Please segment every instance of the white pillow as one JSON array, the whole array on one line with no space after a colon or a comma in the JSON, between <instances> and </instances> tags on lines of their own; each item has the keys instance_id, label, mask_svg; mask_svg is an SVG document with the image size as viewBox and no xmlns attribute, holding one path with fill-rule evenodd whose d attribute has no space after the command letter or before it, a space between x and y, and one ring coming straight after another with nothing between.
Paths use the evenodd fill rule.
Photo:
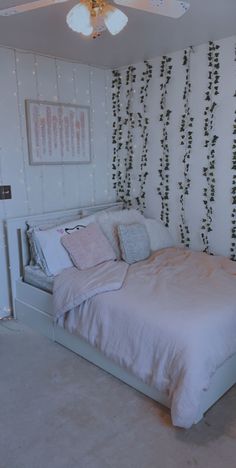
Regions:
<instances>
[{"instance_id":1,"label":"white pillow","mask_svg":"<svg viewBox=\"0 0 236 468\"><path fill-rule=\"evenodd\" d=\"M164 224L154 219L148 218L145 219L145 224L147 231L149 235L151 250L154 251L165 248L174 246L174 241L169 231Z\"/></svg>"},{"instance_id":2,"label":"white pillow","mask_svg":"<svg viewBox=\"0 0 236 468\"><path fill-rule=\"evenodd\" d=\"M112 206L110 207L106 207L106 208L99 211L96 211L92 212L92 214L100 215L106 213L112 212L119 211L121 210L120 206ZM89 208L82 208L81 214L84 218L84 216L88 216L91 211ZM96 206L93 208L96 210Z\"/></svg>"},{"instance_id":3,"label":"white pillow","mask_svg":"<svg viewBox=\"0 0 236 468\"><path fill-rule=\"evenodd\" d=\"M38 265L42 270L46 272L48 266L45 264L41 249L34 234L34 230L47 230L55 227L56 226L60 225L73 221L78 224L79 223L78 214L77 217L69 215L67 220L65 217L61 218L56 218L40 224L38 222L29 220L30 221L26 221L27 231L26 230L29 243L30 257L30 265Z\"/></svg>"},{"instance_id":4,"label":"white pillow","mask_svg":"<svg viewBox=\"0 0 236 468\"><path fill-rule=\"evenodd\" d=\"M102 230L112 246L116 254L118 260L121 258L121 254L119 244L119 238L117 229L117 225L120 224L145 223L145 219L143 215L138 211L134 209L126 210L122 210L107 212L103 213L99 215L99 212L96 216L96 219Z\"/></svg>"},{"instance_id":5,"label":"white pillow","mask_svg":"<svg viewBox=\"0 0 236 468\"><path fill-rule=\"evenodd\" d=\"M58 225L60 225L73 221L78 221L82 216L82 212L78 212L80 213L76 213L76 215L70 215L72 214L65 216L58 216L57 218L51 219L49 218L48 220L39 222L40 221L35 221L30 219L26 221L27 229L34 229L45 230L50 229Z\"/></svg>"},{"instance_id":6,"label":"white pillow","mask_svg":"<svg viewBox=\"0 0 236 468\"><path fill-rule=\"evenodd\" d=\"M66 234L67 230L68 229L73 231L78 225L85 226L95 221L95 217L96 216L93 215L68 223L62 225L56 226L54 228L42 231L38 230L34 230L34 235L37 241L40 246L44 260L44 265L43 269L45 273L49 276L53 276L58 274L64 269L73 266L72 262L67 252L61 243L61 237Z\"/></svg>"}]
</instances>

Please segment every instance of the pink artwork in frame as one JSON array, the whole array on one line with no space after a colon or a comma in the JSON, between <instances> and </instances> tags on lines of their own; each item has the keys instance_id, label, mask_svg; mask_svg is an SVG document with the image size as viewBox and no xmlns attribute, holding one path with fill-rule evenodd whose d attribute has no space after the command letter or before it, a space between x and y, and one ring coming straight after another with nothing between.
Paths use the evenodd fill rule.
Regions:
<instances>
[{"instance_id":1,"label":"pink artwork in frame","mask_svg":"<svg viewBox=\"0 0 236 468\"><path fill-rule=\"evenodd\" d=\"M80 106L72 104L68 104L44 101L26 100L26 117L29 157L29 161L31 165L53 164L82 164L91 162L90 133L90 108L86 106Z\"/></svg>"}]
</instances>

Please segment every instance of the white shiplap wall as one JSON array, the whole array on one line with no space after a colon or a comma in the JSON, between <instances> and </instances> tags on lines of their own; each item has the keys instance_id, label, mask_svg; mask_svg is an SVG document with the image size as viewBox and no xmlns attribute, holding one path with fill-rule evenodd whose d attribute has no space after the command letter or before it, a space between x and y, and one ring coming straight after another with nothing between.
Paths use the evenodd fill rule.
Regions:
<instances>
[{"instance_id":1,"label":"white shiplap wall","mask_svg":"<svg viewBox=\"0 0 236 468\"><path fill-rule=\"evenodd\" d=\"M107 75L104 70L34 54L1 47L0 48L0 184L12 185L12 200L0 201L0 313L9 308L9 286L6 248L2 220L10 217L47 212L101 202L114 200L114 194L109 173L110 161L109 90L106 85ZM25 117L25 99L36 99L88 105L91 107L91 139L92 163L86 165L30 166L28 160Z\"/></svg>"}]
</instances>

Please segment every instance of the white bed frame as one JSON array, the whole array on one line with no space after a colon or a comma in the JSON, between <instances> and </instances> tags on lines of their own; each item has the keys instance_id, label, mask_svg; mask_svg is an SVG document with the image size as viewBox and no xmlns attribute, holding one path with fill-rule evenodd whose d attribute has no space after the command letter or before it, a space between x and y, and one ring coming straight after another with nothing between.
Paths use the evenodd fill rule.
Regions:
<instances>
[{"instance_id":1,"label":"white bed frame","mask_svg":"<svg viewBox=\"0 0 236 468\"><path fill-rule=\"evenodd\" d=\"M64 211L58 211L36 216L30 216L10 219L6 221L8 248L12 294L12 302L14 310L14 317L21 321L48 338L66 347L99 367L103 369L154 400L168 407L170 406L166 395L159 392L154 388L147 385L131 374L105 357L104 355L81 338L71 334L62 328L53 323L52 308L52 294L23 282L22 278L24 266L28 264L29 260L28 244L26 234L26 221L33 221L36 223L43 223L58 218L64 218L65 222L75 216L80 214L83 209L87 215L108 208L122 208L122 203L105 204ZM202 392L201 405L202 413L204 413L226 392L236 383L236 354L229 359L217 370L212 379L209 390Z\"/></svg>"}]
</instances>

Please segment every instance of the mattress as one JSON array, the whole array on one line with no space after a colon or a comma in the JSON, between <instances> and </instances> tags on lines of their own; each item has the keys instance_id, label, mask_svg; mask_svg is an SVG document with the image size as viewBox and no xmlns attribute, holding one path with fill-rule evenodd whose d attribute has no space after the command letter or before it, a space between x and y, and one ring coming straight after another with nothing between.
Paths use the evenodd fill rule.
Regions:
<instances>
[{"instance_id":1,"label":"mattress","mask_svg":"<svg viewBox=\"0 0 236 468\"><path fill-rule=\"evenodd\" d=\"M36 266L31 266L29 265L25 267L24 272L24 281L29 284L34 286L47 292L48 292L52 293L53 287L54 277L52 276L50 277L46 275L40 267Z\"/></svg>"}]
</instances>

